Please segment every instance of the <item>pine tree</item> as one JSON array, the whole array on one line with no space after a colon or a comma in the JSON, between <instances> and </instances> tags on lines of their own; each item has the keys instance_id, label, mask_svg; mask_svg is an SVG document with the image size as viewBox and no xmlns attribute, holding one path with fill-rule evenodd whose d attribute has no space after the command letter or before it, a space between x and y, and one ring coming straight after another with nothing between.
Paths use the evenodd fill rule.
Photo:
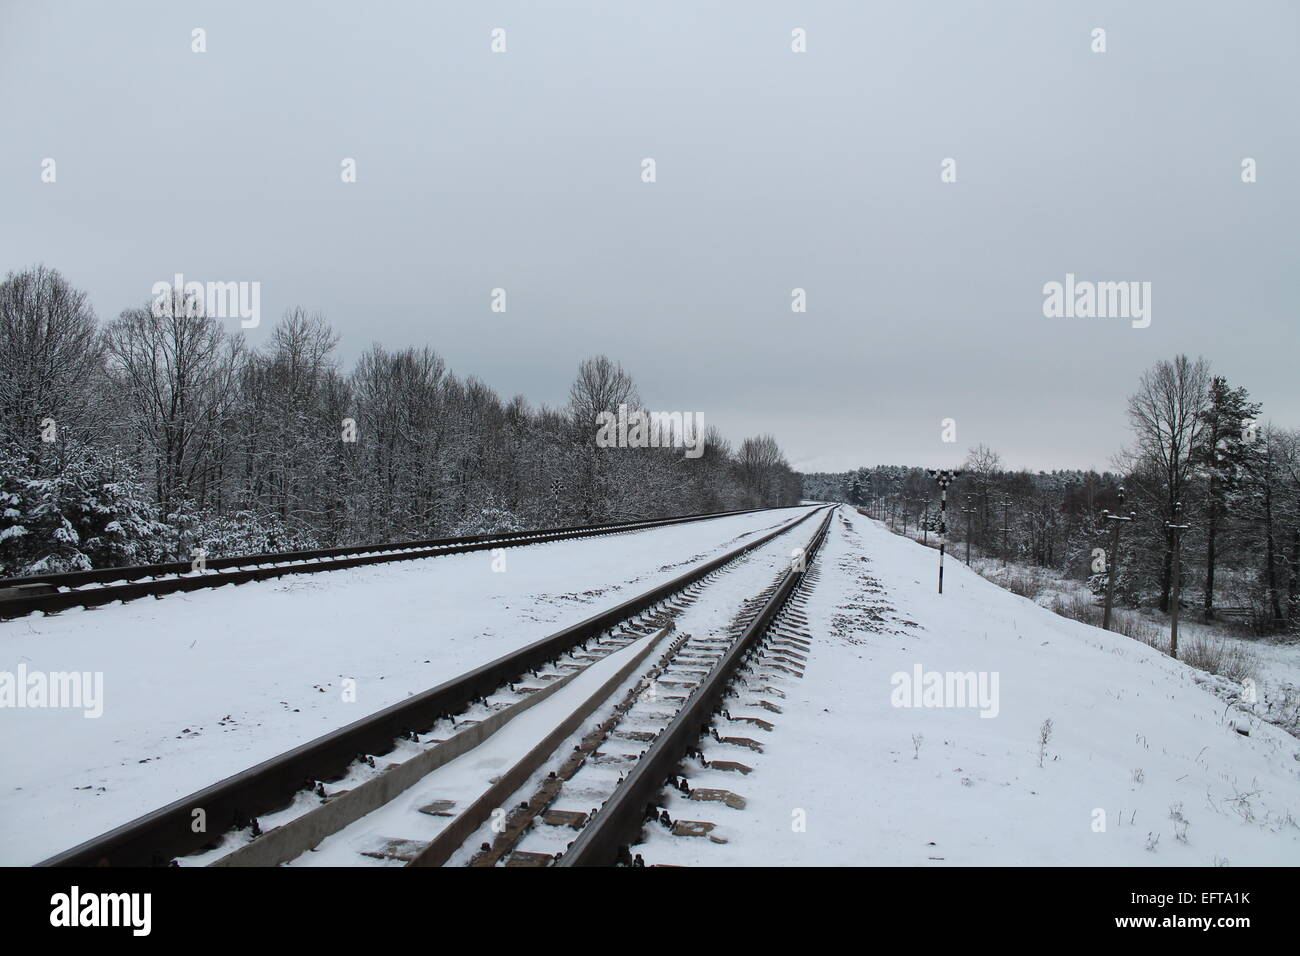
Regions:
<instances>
[{"instance_id":1,"label":"pine tree","mask_svg":"<svg viewBox=\"0 0 1300 956\"><path fill-rule=\"evenodd\" d=\"M132 467L118 451L95 449L83 443L68 441L53 445L37 456L23 453L15 444L5 444L0 451L0 574L18 576L151 562L161 556L165 527L156 520L154 509Z\"/></svg>"},{"instance_id":2,"label":"pine tree","mask_svg":"<svg viewBox=\"0 0 1300 956\"><path fill-rule=\"evenodd\" d=\"M1219 531L1229 511L1230 502L1240 493L1243 475L1254 438L1257 418L1262 405L1248 400L1248 392L1244 387L1230 388L1224 376L1216 376L1212 380L1208 406L1200 415L1202 425L1198 441L1193 451L1193 466L1207 481L1208 489L1205 513L1206 565L1203 605L1205 620L1214 618L1214 593Z\"/></svg>"}]
</instances>

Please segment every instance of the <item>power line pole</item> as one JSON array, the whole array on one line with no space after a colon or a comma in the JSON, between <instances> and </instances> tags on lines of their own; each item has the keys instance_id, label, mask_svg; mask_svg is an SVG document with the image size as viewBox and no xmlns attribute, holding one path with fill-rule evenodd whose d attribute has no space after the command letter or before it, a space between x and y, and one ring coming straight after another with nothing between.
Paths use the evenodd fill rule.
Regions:
<instances>
[{"instance_id":1,"label":"power line pole","mask_svg":"<svg viewBox=\"0 0 1300 956\"><path fill-rule=\"evenodd\" d=\"M943 561L946 549L946 502L947 488L961 473L961 471L928 469L928 473L938 484L941 490L940 522L938 531L940 544L938 583L938 593L943 594Z\"/></svg>"},{"instance_id":2,"label":"power line pole","mask_svg":"<svg viewBox=\"0 0 1300 956\"><path fill-rule=\"evenodd\" d=\"M1177 658L1177 647L1179 612L1181 589L1181 550L1180 545L1182 532L1189 529L1191 525L1166 522L1164 527L1173 532L1173 590L1171 612L1171 657ZM1173 521L1177 521L1181 512L1181 501L1176 501L1173 506Z\"/></svg>"},{"instance_id":3,"label":"power line pole","mask_svg":"<svg viewBox=\"0 0 1300 956\"><path fill-rule=\"evenodd\" d=\"M1103 629L1109 630L1112 610L1114 589L1118 558L1119 536L1122 523L1134 521L1137 513L1131 511L1127 517L1112 513L1108 510L1103 510L1102 515L1103 520L1112 523L1111 551L1106 557L1106 563L1108 575L1103 618ZM1118 502L1122 505L1125 499L1124 487L1118 488Z\"/></svg>"},{"instance_id":4,"label":"power line pole","mask_svg":"<svg viewBox=\"0 0 1300 956\"><path fill-rule=\"evenodd\" d=\"M972 496L966 495L966 507L961 511L967 515L967 523L965 549L965 562L969 567L970 563L972 526L973 515L977 512L972 503Z\"/></svg>"},{"instance_id":5,"label":"power line pole","mask_svg":"<svg viewBox=\"0 0 1300 956\"><path fill-rule=\"evenodd\" d=\"M1010 530L1009 519L1009 514L1010 496L1003 498L1004 512L1004 524L1001 529L1003 536L1003 566L1005 567L1009 560L1009 534Z\"/></svg>"},{"instance_id":6,"label":"power line pole","mask_svg":"<svg viewBox=\"0 0 1300 956\"><path fill-rule=\"evenodd\" d=\"M903 534L906 538L907 534L909 514L909 507L913 507L919 503L921 499L910 495L903 498L904 504L902 513L903 519Z\"/></svg>"}]
</instances>

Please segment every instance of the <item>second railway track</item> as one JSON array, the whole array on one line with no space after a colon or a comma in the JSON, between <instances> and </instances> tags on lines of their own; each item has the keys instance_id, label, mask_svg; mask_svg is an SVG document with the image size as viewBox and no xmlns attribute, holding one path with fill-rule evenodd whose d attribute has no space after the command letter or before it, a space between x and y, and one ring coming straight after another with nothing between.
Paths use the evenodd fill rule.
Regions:
<instances>
[{"instance_id":1,"label":"second railway track","mask_svg":"<svg viewBox=\"0 0 1300 956\"><path fill-rule=\"evenodd\" d=\"M296 575L566 540L618 534L746 514L765 509L745 510L611 523L587 527L572 527L306 551L258 554L206 559L203 572L195 572L188 561L0 579L0 621L35 612L53 613L75 607L94 607L106 604Z\"/></svg>"},{"instance_id":2,"label":"second railway track","mask_svg":"<svg viewBox=\"0 0 1300 956\"><path fill-rule=\"evenodd\" d=\"M696 650L672 622L720 574L726 575L760 551L788 563L784 540L800 537L794 530L827 510L820 507L647 592L512 653L269 760L44 861L44 865L164 865L170 862L272 865L294 859L329 836L377 810L441 766L482 744L509 722L514 732L528 723L514 719L535 706L534 724L545 711L549 699L581 692L598 708L613 690L664 654L675 659ZM491 794L447 814L436 810L429 815L450 817L458 832L471 833L498 806L488 806L516 779L512 775ZM728 604L732 631L763 610L777 592L789 590L794 579L788 574L759 590L736 618L735 598ZM418 851L381 854L382 859L422 858L421 863L443 862L451 853ZM818 531L800 544L812 551L820 541L827 521L821 520ZM551 736L573 732L574 726L556 727Z\"/></svg>"}]
</instances>

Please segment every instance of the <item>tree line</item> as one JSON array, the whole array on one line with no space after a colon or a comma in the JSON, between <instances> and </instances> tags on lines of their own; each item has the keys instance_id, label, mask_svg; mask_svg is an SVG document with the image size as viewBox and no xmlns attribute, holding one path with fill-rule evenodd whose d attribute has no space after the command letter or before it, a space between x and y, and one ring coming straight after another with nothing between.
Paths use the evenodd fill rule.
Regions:
<instances>
[{"instance_id":1,"label":"tree line","mask_svg":"<svg viewBox=\"0 0 1300 956\"><path fill-rule=\"evenodd\" d=\"M947 519L950 541L971 541L977 552L1048 568L1088 582L1099 592L1108 572L1097 570L1115 563L1117 597L1132 607L1152 607L1168 613L1173 591L1173 524L1190 525L1181 540L1181 603L1205 621L1229 615L1242 618L1257 633L1300 632L1300 430L1283 428L1262 418L1262 404L1251 400L1248 390L1214 373L1206 359L1181 356L1155 364L1143 374L1127 405L1132 441L1113 458L1114 471L1032 471L1004 469L998 452L982 444L970 450L960 477L949 489ZM897 525L909 523L927 536L939 532L938 489L924 468L878 465L845 473L804 475L805 497L875 505ZM1102 511L1137 516L1121 533L1119 555L1097 554L1110 545Z\"/></svg>"},{"instance_id":2,"label":"tree line","mask_svg":"<svg viewBox=\"0 0 1300 956\"><path fill-rule=\"evenodd\" d=\"M581 362L565 407L533 407L520 395L504 401L478 378L456 376L432 348L371 346L346 373L337 359L339 336L324 317L297 307L286 312L261 348L251 348L241 333L182 295L128 310L101 324L86 295L53 269L39 266L6 275L0 289L0 573L7 576L189 558L197 547L214 556L518 530L797 503L801 484L771 436L750 437L734 448L715 428L706 429L703 455L688 460L679 448L596 447L596 415L640 402L633 378L615 361L600 355Z\"/></svg>"}]
</instances>

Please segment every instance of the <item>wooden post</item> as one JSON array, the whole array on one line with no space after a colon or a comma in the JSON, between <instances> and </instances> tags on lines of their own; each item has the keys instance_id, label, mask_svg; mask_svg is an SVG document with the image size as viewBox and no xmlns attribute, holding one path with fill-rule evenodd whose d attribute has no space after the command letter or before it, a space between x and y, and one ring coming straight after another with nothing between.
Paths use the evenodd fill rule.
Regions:
<instances>
[{"instance_id":1,"label":"wooden post","mask_svg":"<svg viewBox=\"0 0 1300 956\"><path fill-rule=\"evenodd\" d=\"M1176 524L1172 522L1166 522L1166 528L1173 532L1172 592L1172 602L1170 610L1171 629L1170 634L1171 645L1170 654L1175 660L1178 656L1177 649L1179 611L1181 592L1181 533L1191 526L1184 524ZM1181 502L1175 502L1173 506L1173 521L1177 521L1181 512Z\"/></svg>"},{"instance_id":2,"label":"wooden post","mask_svg":"<svg viewBox=\"0 0 1300 956\"><path fill-rule=\"evenodd\" d=\"M966 498L967 507L962 510L967 516L967 523L965 549L965 562L969 567L971 555L972 520L976 510L972 505L972 498L969 494Z\"/></svg>"},{"instance_id":3,"label":"wooden post","mask_svg":"<svg viewBox=\"0 0 1300 956\"><path fill-rule=\"evenodd\" d=\"M1126 517L1103 510L1102 515L1103 520L1112 523L1111 550L1106 556L1108 578L1103 617L1103 629L1109 630L1112 611L1116 568L1118 560L1119 535L1122 522L1130 522L1136 518L1136 513L1132 512ZM1121 506L1125 499L1124 487L1118 488L1118 499Z\"/></svg>"},{"instance_id":4,"label":"wooden post","mask_svg":"<svg viewBox=\"0 0 1300 956\"><path fill-rule=\"evenodd\" d=\"M1001 529L1003 536L1003 566L1005 567L1009 561L1009 512L1010 498L1009 496L1004 499L1004 525Z\"/></svg>"}]
</instances>

